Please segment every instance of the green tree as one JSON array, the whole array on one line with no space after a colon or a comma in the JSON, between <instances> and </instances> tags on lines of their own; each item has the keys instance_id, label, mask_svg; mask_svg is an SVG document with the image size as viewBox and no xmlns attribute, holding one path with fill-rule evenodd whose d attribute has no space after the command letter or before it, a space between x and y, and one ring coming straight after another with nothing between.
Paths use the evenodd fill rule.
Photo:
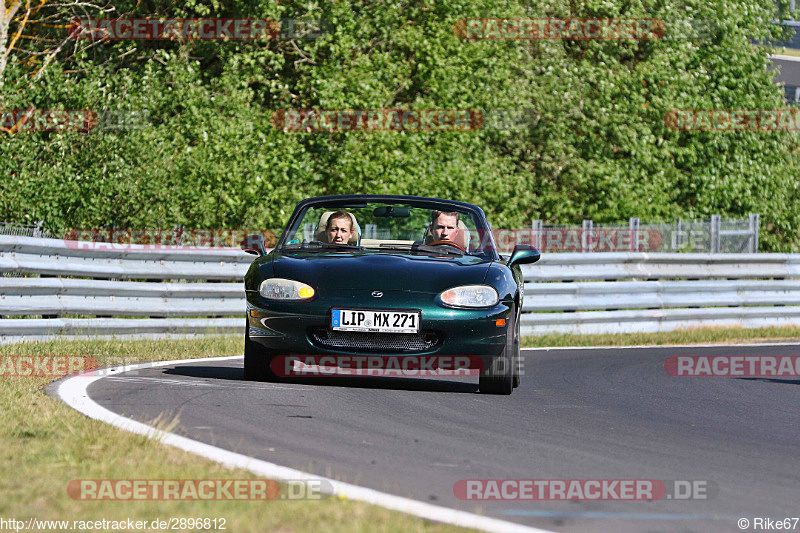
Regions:
<instances>
[{"instance_id":1,"label":"green tree","mask_svg":"<svg viewBox=\"0 0 800 533\"><path fill-rule=\"evenodd\" d=\"M782 132L674 131L663 120L672 109L772 109L784 107L781 91L766 70L766 51L750 41L779 35L773 0L655 3L602 0L527 4L514 0L371 2L360 0L294 2L187 0L179 2L147 1L98 5L82 16L247 17L324 20L333 29L317 39L275 39L267 41L65 41L66 28L48 22L75 14L63 8L40 9L31 16L47 17L48 24L25 23L36 39L0 42L7 54L0 99L6 109L84 109L147 113L148 127L104 130L6 134L0 138L0 221L44 221L55 230L92 227L282 227L297 200L312 195L379 192L426 195L470 201L484 207L496 227L518 227L536 218L565 223L590 217L599 222L711 215L741 216L758 211L767 230L761 249L798 250L797 134ZM531 110L536 119L526 128L449 132L283 132L270 123L275 110L294 109L420 109ZM682 22L703 21L709 30L698 35L647 40L566 41L462 40L453 29L458 20L471 17L652 18L664 21L668 34ZM21 27L20 7L7 23L10 37Z\"/></svg>"}]
</instances>

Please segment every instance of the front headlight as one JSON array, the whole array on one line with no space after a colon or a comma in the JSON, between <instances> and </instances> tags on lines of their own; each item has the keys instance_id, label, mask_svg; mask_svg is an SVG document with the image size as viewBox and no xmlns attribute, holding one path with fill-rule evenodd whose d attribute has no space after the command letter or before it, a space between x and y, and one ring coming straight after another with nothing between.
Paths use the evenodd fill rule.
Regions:
<instances>
[{"instance_id":1,"label":"front headlight","mask_svg":"<svg viewBox=\"0 0 800 533\"><path fill-rule=\"evenodd\" d=\"M280 278L273 278L262 281L259 291L262 297L275 300L305 300L314 296L315 290L310 286L298 281Z\"/></svg>"},{"instance_id":2,"label":"front headlight","mask_svg":"<svg viewBox=\"0 0 800 533\"><path fill-rule=\"evenodd\" d=\"M498 293L493 287L486 285L467 285L452 288L445 291L440 294L440 298L443 303L448 306L474 308L490 307L496 305L499 301Z\"/></svg>"}]
</instances>

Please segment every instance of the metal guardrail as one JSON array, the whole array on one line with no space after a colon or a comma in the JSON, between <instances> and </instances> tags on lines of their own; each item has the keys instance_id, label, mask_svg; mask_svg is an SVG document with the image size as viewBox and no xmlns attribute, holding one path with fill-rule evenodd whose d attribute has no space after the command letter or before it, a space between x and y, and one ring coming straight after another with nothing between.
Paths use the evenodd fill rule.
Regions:
<instances>
[{"instance_id":1,"label":"metal guardrail","mask_svg":"<svg viewBox=\"0 0 800 533\"><path fill-rule=\"evenodd\" d=\"M88 335L121 336L242 333L245 306L242 279L254 257L236 249L185 250L172 248L156 249L90 245L55 239L0 235L0 342L39 339L58 334L68 337ZM748 327L791 324L800 325L800 255L785 254L589 253L545 253L539 263L523 266L526 296L520 328L525 335L559 332L596 333L659 331L690 327L738 325Z\"/></svg>"},{"instance_id":2,"label":"metal guardrail","mask_svg":"<svg viewBox=\"0 0 800 533\"><path fill-rule=\"evenodd\" d=\"M157 336L219 333L238 333L243 331L245 305L242 279L254 257L237 249L186 250L173 247L154 249L99 243L90 243L19 236L0 235L0 318L0 343L42 339L54 335L67 337L91 335ZM22 316L43 318L15 318ZM89 316L95 318L69 318Z\"/></svg>"},{"instance_id":3,"label":"metal guardrail","mask_svg":"<svg viewBox=\"0 0 800 533\"><path fill-rule=\"evenodd\" d=\"M165 335L176 334L181 335L227 333L244 333L244 318L202 319L110 319L106 318L82 319L56 318L52 319L0 319L0 337L5 342L39 339L58 335L66 337L73 336L118 336Z\"/></svg>"},{"instance_id":4,"label":"metal guardrail","mask_svg":"<svg viewBox=\"0 0 800 533\"><path fill-rule=\"evenodd\" d=\"M0 272L13 272L25 274L87 277L109 279L163 279L240 281L252 261L253 257L237 249L184 250L177 247L158 249L148 249L143 245L132 245L116 246L111 243L93 243L55 239L42 239L0 235Z\"/></svg>"},{"instance_id":5,"label":"metal guardrail","mask_svg":"<svg viewBox=\"0 0 800 533\"><path fill-rule=\"evenodd\" d=\"M596 280L619 281L627 280L722 279L775 279L800 278L800 254L710 254L621 252L596 254L576 253L544 253L538 263L521 267L526 281L581 281Z\"/></svg>"},{"instance_id":6,"label":"metal guardrail","mask_svg":"<svg viewBox=\"0 0 800 533\"><path fill-rule=\"evenodd\" d=\"M526 295L521 322L522 333L528 335L552 333L622 333L664 331L687 328L717 326L760 327L774 325L800 325L800 267L800 254L687 254L609 253L603 254L563 253L543 255L539 263L523 266Z\"/></svg>"},{"instance_id":7,"label":"metal guardrail","mask_svg":"<svg viewBox=\"0 0 800 533\"><path fill-rule=\"evenodd\" d=\"M48 278L0 278L0 315L100 315L123 316L177 317L200 316L228 316L243 313L243 283L158 283Z\"/></svg>"}]
</instances>

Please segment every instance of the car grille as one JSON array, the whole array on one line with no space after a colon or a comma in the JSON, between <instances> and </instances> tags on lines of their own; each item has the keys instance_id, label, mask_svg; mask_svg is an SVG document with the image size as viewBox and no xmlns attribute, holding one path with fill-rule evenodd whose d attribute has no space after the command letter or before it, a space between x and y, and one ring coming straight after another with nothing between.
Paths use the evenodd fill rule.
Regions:
<instances>
[{"instance_id":1,"label":"car grille","mask_svg":"<svg viewBox=\"0 0 800 533\"><path fill-rule=\"evenodd\" d=\"M374 351L395 352L420 352L430 350L439 344L439 336L432 332L410 333L380 333L358 332L342 332L319 328L312 331L311 336L312 341L315 345L334 350Z\"/></svg>"}]
</instances>

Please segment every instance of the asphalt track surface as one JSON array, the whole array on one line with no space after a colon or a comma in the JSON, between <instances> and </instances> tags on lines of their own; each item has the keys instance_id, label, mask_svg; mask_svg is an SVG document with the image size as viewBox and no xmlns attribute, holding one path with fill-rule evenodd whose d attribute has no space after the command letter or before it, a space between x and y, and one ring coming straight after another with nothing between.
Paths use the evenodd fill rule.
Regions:
<instances>
[{"instance_id":1,"label":"asphalt track surface","mask_svg":"<svg viewBox=\"0 0 800 533\"><path fill-rule=\"evenodd\" d=\"M307 378L301 382L274 384L242 381L241 359L153 368L102 379L89 386L90 398L107 409L142 422L179 417L178 434L267 461L402 496L559 532L586 531L741 531L736 521L748 518L753 532L753 518L800 517L800 378L671 377L664 371L664 360L670 355L800 355L800 345L760 346L525 350L523 384L509 397L478 394L476 378ZM638 501L464 501L454 497L454 483L467 479L657 479L672 487L672 479L706 482L706 499Z\"/></svg>"}]
</instances>

